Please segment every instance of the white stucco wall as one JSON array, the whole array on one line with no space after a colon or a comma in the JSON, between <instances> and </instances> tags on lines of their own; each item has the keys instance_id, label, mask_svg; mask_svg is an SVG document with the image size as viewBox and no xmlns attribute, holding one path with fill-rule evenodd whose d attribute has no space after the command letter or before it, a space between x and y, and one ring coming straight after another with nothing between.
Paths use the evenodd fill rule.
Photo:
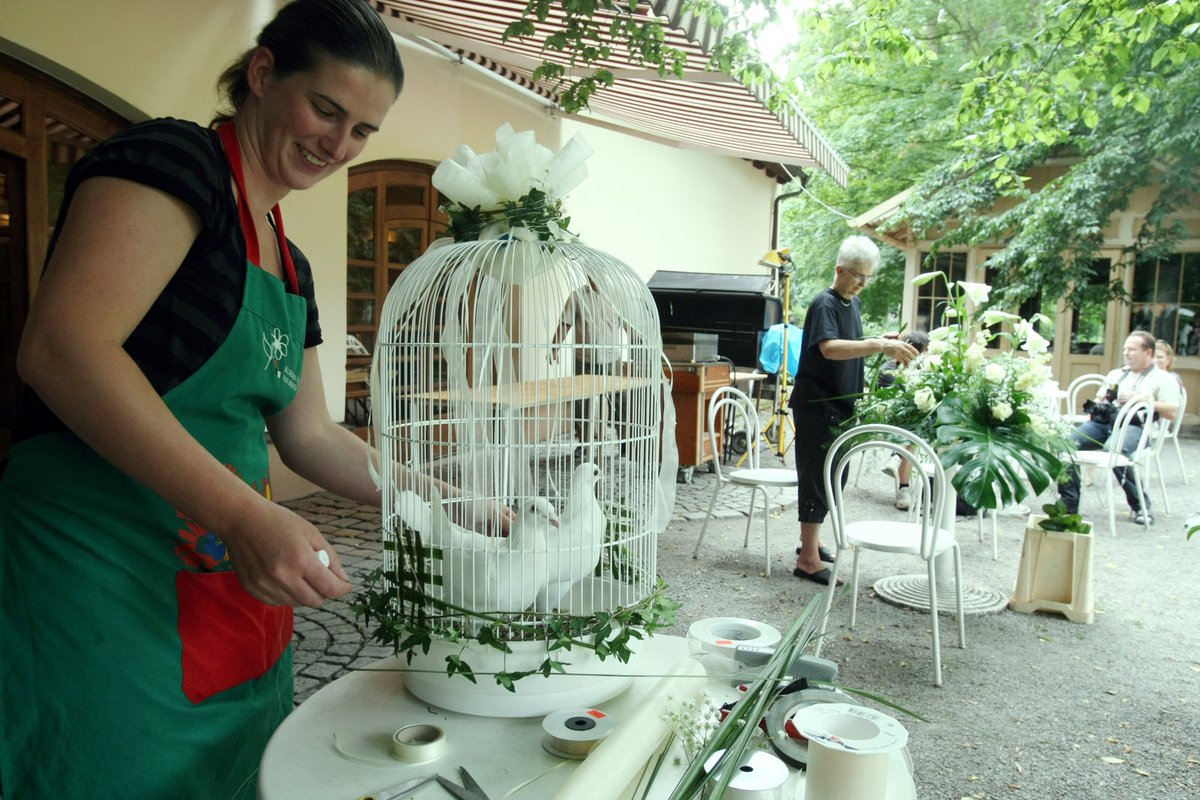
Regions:
<instances>
[{"instance_id":1,"label":"white stucco wall","mask_svg":"<svg viewBox=\"0 0 1200 800\"><path fill-rule=\"evenodd\" d=\"M588 163L589 177L571 196L568 205L573 229L587 243L621 259L647 279L657 270L724 273L762 272L756 262L770 247L770 213L776 185L747 161L670 147L581 122L563 121L564 141L579 131L597 152Z\"/></svg>"},{"instance_id":2,"label":"white stucco wall","mask_svg":"<svg viewBox=\"0 0 1200 800\"><path fill-rule=\"evenodd\" d=\"M533 100L474 70L407 42L401 44L406 70L406 88L381 130L368 145L356 163L382 159L409 159L437 163L463 142L481 152L494 150L494 130L506 121L519 130L535 129L538 141L555 150L580 129L596 151L588 163L590 178L567 199L573 227L588 243L626 261L645 279L658 269L703 272L757 272L756 261L769 246L769 218L776 185L747 162L668 147L577 122L554 119ZM38 64L60 78L77 75L148 116L174 116L206 123L216 106L215 81L222 70L252 43L257 31L279 6L274 0L208 0L198 3L151 0L56 0L1 0L0 36L37 56ZM344 171L308 191L290 196L283 205L288 233L312 261L326 342L319 351L330 411L339 419L343 411L345 306L346 175Z\"/></svg>"}]
</instances>

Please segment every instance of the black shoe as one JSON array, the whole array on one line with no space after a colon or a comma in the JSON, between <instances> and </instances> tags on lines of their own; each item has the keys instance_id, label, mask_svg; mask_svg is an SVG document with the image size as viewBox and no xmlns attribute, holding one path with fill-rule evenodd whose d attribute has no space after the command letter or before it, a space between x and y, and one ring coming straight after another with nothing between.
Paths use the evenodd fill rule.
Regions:
<instances>
[{"instance_id":1,"label":"black shoe","mask_svg":"<svg viewBox=\"0 0 1200 800\"><path fill-rule=\"evenodd\" d=\"M829 563L835 563L835 556L828 548L821 546L818 551L819 558L822 562ZM795 550L796 555L800 555L802 549L798 547Z\"/></svg>"},{"instance_id":2,"label":"black shoe","mask_svg":"<svg viewBox=\"0 0 1200 800\"><path fill-rule=\"evenodd\" d=\"M1134 513L1134 520L1137 525L1154 525L1154 517L1147 511L1139 511Z\"/></svg>"}]
</instances>

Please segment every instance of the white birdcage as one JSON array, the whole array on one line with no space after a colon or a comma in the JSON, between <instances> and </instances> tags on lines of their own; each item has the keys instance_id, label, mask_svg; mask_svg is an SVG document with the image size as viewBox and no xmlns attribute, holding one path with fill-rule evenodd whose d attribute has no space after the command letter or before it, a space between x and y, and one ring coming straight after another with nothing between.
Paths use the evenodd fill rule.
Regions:
<instances>
[{"instance_id":1,"label":"white birdcage","mask_svg":"<svg viewBox=\"0 0 1200 800\"><path fill-rule=\"evenodd\" d=\"M512 694L483 680L446 687L447 655L461 653L464 641L484 642L473 654L472 671L481 672L481 656L500 653L493 641L533 640L533 664L523 667L503 653L498 672L544 671L546 645L572 623L647 603L656 590L656 538L669 517L675 476L673 422L656 306L643 281L624 263L578 243L509 240L436 245L406 268L385 300L372 373L373 433L380 457L386 571L399 575L394 612L434 649L409 648L413 666L439 673L412 672L406 683L424 700L456 710L499 715L534 715L570 705L594 703L619 691L625 683L598 681L594 663L572 687L568 677L551 677L541 689L523 679ZM516 513L507 536L501 535L500 513L505 507ZM562 660L581 664L582 650L576 647ZM603 669L620 676L628 667L609 663Z\"/></svg>"}]
</instances>

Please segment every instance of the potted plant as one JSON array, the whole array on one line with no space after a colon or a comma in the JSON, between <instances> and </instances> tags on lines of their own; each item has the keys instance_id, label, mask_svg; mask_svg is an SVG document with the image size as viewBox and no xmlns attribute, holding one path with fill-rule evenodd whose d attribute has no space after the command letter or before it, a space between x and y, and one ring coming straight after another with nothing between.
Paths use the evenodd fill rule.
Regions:
<instances>
[{"instance_id":1,"label":"potted plant","mask_svg":"<svg viewBox=\"0 0 1200 800\"><path fill-rule=\"evenodd\" d=\"M1092 623L1094 618L1092 586L1093 550L1092 523L1082 519L1078 513L1068 513L1060 499L1057 503L1043 505L1043 515L1031 514L1025 533L1019 572L1009 608L1024 613L1041 610L1061 613L1073 622Z\"/></svg>"}]
</instances>

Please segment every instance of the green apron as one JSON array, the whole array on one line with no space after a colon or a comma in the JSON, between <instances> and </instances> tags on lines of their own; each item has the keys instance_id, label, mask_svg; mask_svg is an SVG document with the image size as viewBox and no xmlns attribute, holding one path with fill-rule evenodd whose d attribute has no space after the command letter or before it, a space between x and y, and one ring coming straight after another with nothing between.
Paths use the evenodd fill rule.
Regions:
<instances>
[{"instance_id":1,"label":"green apron","mask_svg":"<svg viewBox=\"0 0 1200 800\"><path fill-rule=\"evenodd\" d=\"M184 516L156 494L109 464L71 433L53 433L16 444L0 490L0 775L6 800L42 798L138 800L253 798L257 767L268 738L293 705L292 608L263 605L240 586L222 539ZM300 380L306 324L306 302L299 294L277 207L274 211L277 235L292 293L275 277L258 268L257 240L245 201L239 203L248 262L242 306L229 335L207 363L162 398L179 421L219 461L262 494L271 497L263 418L280 411L292 400ZM231 124L220 131L243 198L240 158Z\"/></svg>"}]
</instances>

